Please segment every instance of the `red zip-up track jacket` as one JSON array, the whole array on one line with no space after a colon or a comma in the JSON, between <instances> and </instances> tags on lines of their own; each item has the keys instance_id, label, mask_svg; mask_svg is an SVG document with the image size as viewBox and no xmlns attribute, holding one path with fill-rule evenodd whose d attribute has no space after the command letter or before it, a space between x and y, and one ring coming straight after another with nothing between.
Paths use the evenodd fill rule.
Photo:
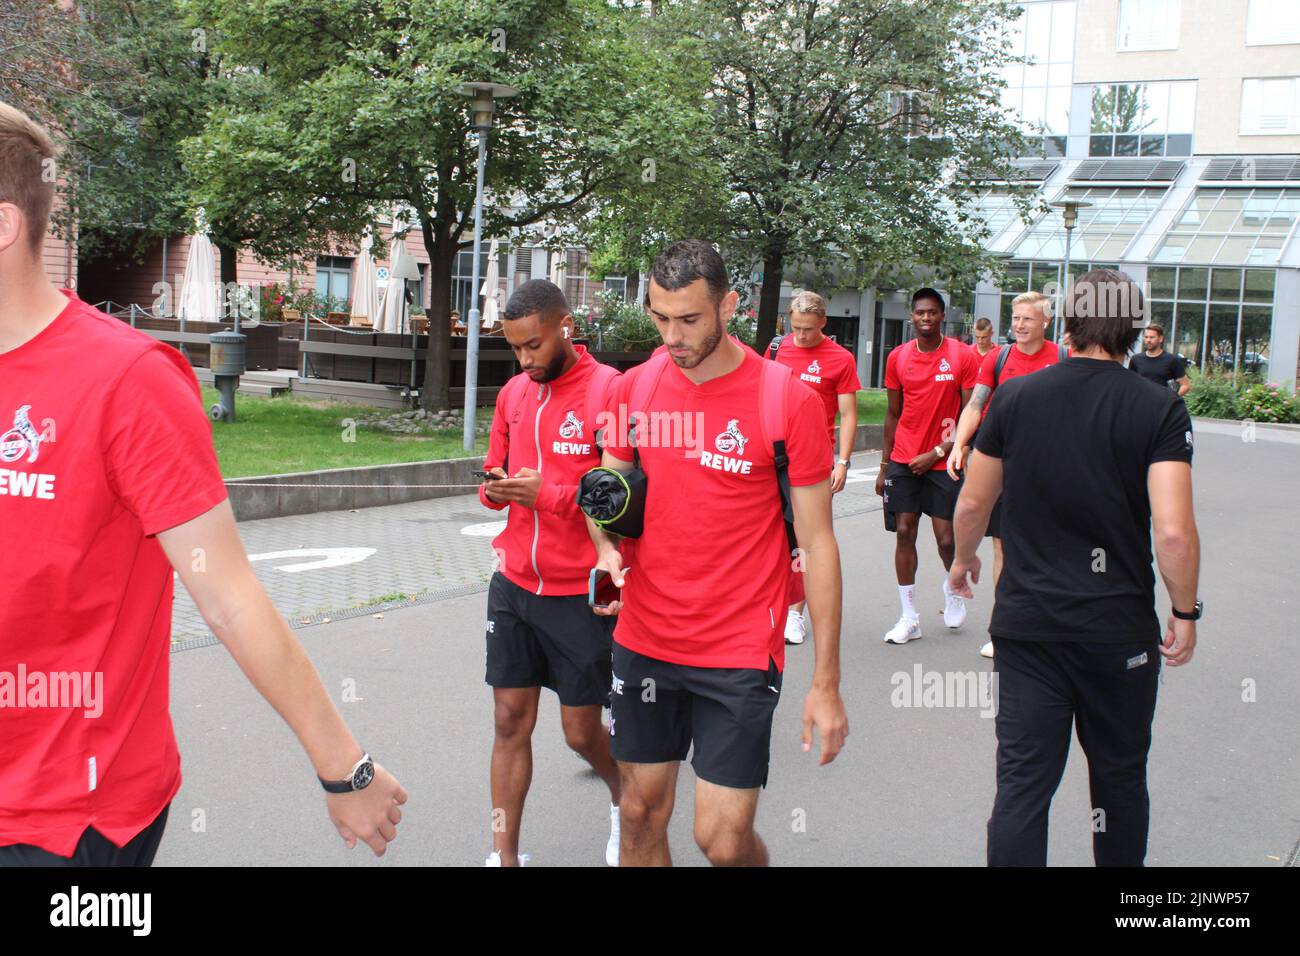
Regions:
<instances>
[{"instance_id":1,"label":"red zip-up track jacket","mask_svg":"<svg viewBox=\"0 0 1300 956\"><path fill-rule=\"evenodd\" d=\"M582 345L574 345L580 360L549 384L524 381L522 389L509 383L500 394L514 400L496 405L485 469L500 467L513 477L524 466L541 472L542 482L535 509L516 503L510 504L506 528L493 542L503 575L513 583L543 597L587 594L589 572L597 560L584 517L576 503L581 475L600 464L601 455L595 440L596 425L588 409L604 410L618 376L610 376L600 395L588 396L598 364ZM509 506L492 502L480 488L479 498L486 507L499 511ZM521 372L512 382L527 375Z\"/></svg>"}]
</instances>

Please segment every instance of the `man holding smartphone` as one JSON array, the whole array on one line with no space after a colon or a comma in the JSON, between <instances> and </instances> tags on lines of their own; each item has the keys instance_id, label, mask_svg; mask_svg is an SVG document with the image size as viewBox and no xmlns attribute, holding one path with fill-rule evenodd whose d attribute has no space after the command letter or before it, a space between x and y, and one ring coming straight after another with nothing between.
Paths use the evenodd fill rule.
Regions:
<instances>
[{"instance_id":1,"label":"man holding smartphone","mask_svg":"<svg viewBox=\"0 0 1300 956\"><path fill-rule=\"evenodd\" d=\"M606 863L618 866L619 828L619 780L600 715L611 688L611 623L588 607L589 575L597 559L576 500L581 475L601 462L595 422L619 373L599 363L581 346L573 344L573 323L563 291L545 279L525 282L511 297L504 312L504 332L523 370L502 388L497 401L485 467L491 477L480 488L480 501L493 510L509 509L506 529L493 542L500 564L490 583L486 628L486 681L494 689L495 733L491 765L493 851L486 861L489 866L522 866L528 857L519 855L520 825L532 774L531 736L536 722L541 686L556 691L566 743L589 763L609 788L611 798Z\"/></svg>"}]
</instances>

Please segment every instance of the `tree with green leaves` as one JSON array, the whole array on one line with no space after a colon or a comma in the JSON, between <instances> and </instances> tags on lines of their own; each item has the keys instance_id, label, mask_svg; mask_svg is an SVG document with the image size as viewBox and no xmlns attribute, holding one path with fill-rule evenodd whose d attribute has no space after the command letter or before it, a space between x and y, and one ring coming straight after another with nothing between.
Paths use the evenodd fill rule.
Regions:
<instances>
[{"instance_id":1,"label":"tree with green leaves","mask_svg":"<svg viewBox=\"0 0 1300 956\"><path fill-rule=\"evenodd\" d=\"M522 230L582 221L602 198L625 188L663 130L675 130L678 107L660 64L629 28L641 14L595 0L187 0L191 28L206 30L210 50L222 57L230 85L228 98L214 110L204 131L185 146L186 163L196 179L196 199L217 218L236 218L250 226L248 246L268 261L326 248L330 238L353 238L390 209L407 209L431 259L430 348L421 402L430 409L449 405L451 281L456 254L471 244L477 151L462 83L484 80L513 86L519 95L498 101L486 168L484 237L517 235ZM281 233L287 216L306 236Z\"/></svg>"},{"instance_id":2,"label":"tree with green leaves","mask_svg":"<svg viewBox=\"0 0 1300 956\"><path fill-rule=\"evenodd\" d=\"M766 341L774 332L781 282L788 276L798 281L865 286L900 281L919 263L932 267L942 280L969 282L997 266L981 246L989 231L976 211L973 185L1015 179L1010 158L1025 152L1019 130L1000 105L1001 67L1013 59L1000 32L1016 6L999 0L686 0L659 4L652 20L655 46L664 62L707 63L707 89L702 103L712 135L678 163L664 156L658 168L679 174L684 189L649 183L615 201L594 223L589 234L603 257L633 267L664 239L693 235L719 242L736 271L747 273L755 263L762 272L757 341Z\"/></svg>"}]
</instances>

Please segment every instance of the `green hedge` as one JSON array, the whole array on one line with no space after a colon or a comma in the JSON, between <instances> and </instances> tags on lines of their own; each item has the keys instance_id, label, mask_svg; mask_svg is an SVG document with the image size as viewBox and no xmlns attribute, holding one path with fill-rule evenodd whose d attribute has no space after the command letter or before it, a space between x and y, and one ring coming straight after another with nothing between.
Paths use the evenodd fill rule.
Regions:
<instances>
[{"instance_id":1,"label":"green hedge","mask_svg":"<svg viewBox=\"0 0 1300 956\"><path fill-rule=\"evenodd\" d=\"M1240 376L1236 383L1231 376L1219 373L1203 374L1193 367L1188 372L1193 386L1185 398L1189 412L1194 416L1276 423L1300 423L1300 401L1286 388L1276 383L1262 382L1249 376Z\"/></svg>"}]
</instances>

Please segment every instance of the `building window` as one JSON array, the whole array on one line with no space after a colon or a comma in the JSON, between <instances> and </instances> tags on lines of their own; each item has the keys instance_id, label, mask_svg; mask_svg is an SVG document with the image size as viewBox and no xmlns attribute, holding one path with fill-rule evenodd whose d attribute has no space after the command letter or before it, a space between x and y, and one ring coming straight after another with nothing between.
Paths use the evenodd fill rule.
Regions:
<instances>
[{"instance_id":1,"label":"building window","mask_svg":"<svg viewBox=\"0 0 1300 956\"><path fill-rule=\"evenodd\" d=\"M472 249L459 251L455 260L452 283L452 309L459 312L463 322L467 322L471 308L481 307L481 303L476 302L472 292L473 282L473 265L474 257ZM484 280L488 267L488 247L486 243L480 255L480 270L479 277L480 285Z\"/></svg>"},{"instance_id":2,"label":"building window","mask_svg":"<svg viewBox=\"0 0 1300 956\"><path fill-rule=\"evenodd\" d=\"M564 291L571 309L589 309L594 305L593 298L589 291L589 284L587 276L589 254L583 249L570 248L565 250L565 268L563 272Z\"/></svg>"},{"instance_id":3,"label":"building window","mask_svg":"<svg viewBox=\"0 0 1300 956\"><path fill-rule=\"evenodd\" d=\"M607 276L604 281L604 290L607 294L611 294L621 300L626 300L627 282L626 277L618 276Z\"/></svg>"},{"instance_id":4,"label":"building window","mask_svg":"<svg viewBox=\"0 0 1300 956\"><path fill-rule=\"evenodd\" d=\"M1300 189L1220 189L1199 189L1169 230L1153 257L1154 262L1214 265L1257 266L1276 266L1300 215Z\"/></svg>"},{"instance_id":5,"label":"building window","mask_svg":"<svg viewBox=\"0 0 1300 956\"><path fill-rule=\"evenodd\" d=\"M1178 47L1181 0L1120 0L1118 50L1122 52L1136 51L1169 50Z\"/></svg>"},{"instance_id":6,"label":"building window","mask_svg":"<svg viewBox=\"0 0 1300 956\"><path fill-rule=\"evenodd\" d=\"M942 134L930 114L928 106L928 94L915 91L901 91L887 94L888 110L894 128L906 138L920 137L927 138L941 138Z\"/></svg>"},{"instance_id":7,"label":"building window","mask_svg":"<svg viewBox=\"0 0 1300 956\"><path fill-rule=\"evenodd\" d=\"M1071 259L1082 261L1117 261L1123 258L1124 251L1159 206L1167 190L1160 188L1075 188L1065 191L1054 200L1077 199L1093 204L1078 210L1078 223L1071 236ZM1030 228L1012 251L1017 259L1042 259L1054 261L1065 259L1066 233L1060 213L1055 210L1042 218Z\"/></svg>"},{"instance_id":8,"label":"building window","mask_svg":"<svg viewBox=\"0 0 1300 956\"><path fill-rule=\"evenodd\" d=\"M1244 135L1271 135L1300 133L1300 77L1243 79L1240 132Z\"/></svg>"},{"instance_id":9,"label":"building window","mask_svg":"<svg viewBox=\"0 0 1300 956\"><path fill-rule=\"evenodd\" d=\"M1196 84L1192 81L1124 84L1096 84L1091 87L1091 113L1089 127L1088 155L1096 157L1156 157L1192 155Z\"/></svg>"},{"instance_id":10,"label":"building window","mask_svg":"<svg viewBox=\"0 0 1300 956\"><path fill-rule=\"evenodd\" d=\"M346 307L350 299L350 287L353 257L319 257L316 264L316 293L320 298L332 300L329 305L337 306L341 303Z\"/></svg>"},{"instance_id":11,"label":"building window","mask_svg":"<svg viewBox=\"0 0 1300 956\"><path fill-rule=\"evenodd\" d=\"M1031 153L1047 157L1064 157L1069 121L1075 35L1076 4L1074 0L1043 2L1022 2L1020 16L1008 25L1007 39L1011 41L1011 55L1025 57L1027 62L1008 64L1002 71L1007 84L1003 91L1003 105L1020 115L1024 131L1031 141Z\"/></svg>"},{"instance_id":12,"label":"building window","mask_svg":"<svg viewBox=\"0 0 1300 956\"><path fill-rule=\"evenodd\" d=\"M1152 266L1148 271L1152 321L1166 329L1166 348L1202 370L1254 375L1266 380L1269 373L1269 351L1272 327L1275 271L1264 269L1174 267Z\"/></svg>"},{"instance_id":13,"label":"building window","mask_svg":"<svg viewBox=\"0 0 1300 956\"><path fill-rule=\"evenodd\" d=\"M986 245L997 239L1014 223L1022 229L1032 220L1033 210L1026 216L1022 215L1020 204L1027 191L1013 187L997 186L984 189L977 195L972 196L959 217L955 205L945 197L940 203L955 226L961 227L967 219L975 219L987 229Z\"/></svg>"},{"instance_id":14,"label":"building window","mask_svg":"<svg viewBox=\"0 0 1300 956\"><path fill-rule=\"evenodd\" d=\"M1300 5L1293 0L1249 0L1247 19L1246 45L1300 44Z\"/></svg>"}]
</instances>

